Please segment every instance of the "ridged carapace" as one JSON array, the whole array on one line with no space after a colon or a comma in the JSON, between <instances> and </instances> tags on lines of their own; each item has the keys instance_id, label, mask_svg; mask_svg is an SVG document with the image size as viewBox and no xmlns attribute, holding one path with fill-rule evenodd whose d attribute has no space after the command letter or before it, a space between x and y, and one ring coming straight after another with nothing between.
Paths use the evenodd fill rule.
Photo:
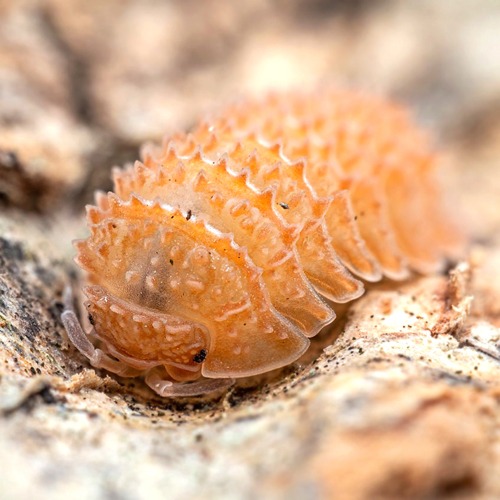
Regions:
<instances>
[{"instance_id":1,"label":"ridged carapace","mask_svg":"<svg viewBox=\"0 0 500 500\"><path fill-rule=\"evenodd\" d=\"M161 395L186 395L211 391L232 379L261 373L289 364L305 353L310 338L335 319L332 303L348 302L362 295L365 282L405 279L411 272L434 273L462 250L462 235L450 216L438 178L440 164L425 134L414 124L406 110L383 99L347 91L327 90L310 93L272 94L261 100L248 100L232 105L197 124L190 133L179 133L167 138L162 146L145 145L140 162L113 172L114 193L96 195L96 205L88 208L89 239L77 242L77 263L87 272L89 284L84 287L88 314L101 347L96 349L88 340L73 311L65 312L65 323L72 341L93 363L124 375L146 374L146 382Z\"/></svg>"}]
</instances>

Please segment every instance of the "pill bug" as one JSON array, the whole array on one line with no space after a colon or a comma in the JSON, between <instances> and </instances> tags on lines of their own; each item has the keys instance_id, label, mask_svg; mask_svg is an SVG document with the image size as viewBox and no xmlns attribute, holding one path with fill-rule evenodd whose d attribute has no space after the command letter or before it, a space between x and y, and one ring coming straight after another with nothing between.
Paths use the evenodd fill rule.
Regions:
<instances>
[{"instance_id":1,"label":"pill bug","mask_svg":"<svg viewBox=\"0 0 500 500\"><path fill-rule=\"evenodd\" d=\"M145 375L146 383L161 396L202 394L229 385L233 379L263 373L292 363L307 350L311 338L336 318L331 303L349 302L364 293L364 284L384 279L403 280L413 273L434 273L462 250L463 236L447 211L439 178L439 162L425 134L415 125L406 109L380 98L350 91L327 89L310 93L282 93L236 103L198 123L190 133L178 133L167 138L161 146L144 145L140 160L132 166L113 169L114 193L97 192L95 205L86 207L90 237L76 243L78 264L87 274L89 284L83 288L92 331L85 333L68 298L63 320L71 341L94 365L125 376Z\"/></svg>"}]
</instances>

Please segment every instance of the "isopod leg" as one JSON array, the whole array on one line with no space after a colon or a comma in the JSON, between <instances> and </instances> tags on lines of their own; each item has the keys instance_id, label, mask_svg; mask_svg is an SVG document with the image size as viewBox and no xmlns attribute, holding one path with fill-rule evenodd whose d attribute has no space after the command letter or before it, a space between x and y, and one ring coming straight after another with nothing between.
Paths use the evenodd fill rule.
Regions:
<instances>
[{"instance_id":1,"label":"isopod leg","mask_svg":"<svg viewBox=\"0 0 500 500\"><path fill-rule=\"evenodd\" d=\"M205 378L195 382L176 382L165 378L167 375L164 369L151 369L145 378L146 384L154 391L162 397L191 396L201 395L213 392L217 390L229 387L234 383L234 379L211 379Z\"/></svg>"},{"instance_id":2,"label":"isopod leg","mask_svg":"<svg viewBox=\"0 0 500 500\"><path fill-rule=\"evenodd\" d=\"M70 285L65 288L63 300L65 308L61 316L62 322L71 341L81 354L88 358L92 366L96 368L102 368L123 377L133 377L138 375L140 371L112 358L102 350L94 346L88 338L87 334L82 327L74 309L72 291Z\"/></svg>"}]
</instances>

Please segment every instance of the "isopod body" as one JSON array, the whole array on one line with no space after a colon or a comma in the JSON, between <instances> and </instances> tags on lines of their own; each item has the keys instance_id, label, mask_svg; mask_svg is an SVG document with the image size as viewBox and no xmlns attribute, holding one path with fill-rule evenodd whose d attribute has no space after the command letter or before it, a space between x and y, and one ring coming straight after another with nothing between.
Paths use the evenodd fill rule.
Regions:
<instances>
[{"instance_id":1,"label":"isopod body","mask_svg":"<svg viewBox=\"0 0 500 500\"><path fill-rule=\"evenodd\" d=\"M377 97L341 90L325 90L312 93L273 94L263 99L240 102L199 123L189 134L179 133L167 138L162 146L144 146L141 160L126 168L113 170L114 193L97 193L95 205L87 208L90 237L76 243L78 265L87 272L89 284L84 287L86 309L101 347L95 349L70 309L63 315L70 338L92 363L124 375L146 374L146 382L162 396L204 393L227 383L230 379L263 373L293 362L307 350L309 339L336 318L331 304L351 301L364 293L364 282L375 282L385 277L399 281L413 272L427 273L439 270L447 258L454 257L462 246L462 235L449 216L438 177L438 161L424 133L414 124L405 109Z\"/></svg>"}]
</instances>

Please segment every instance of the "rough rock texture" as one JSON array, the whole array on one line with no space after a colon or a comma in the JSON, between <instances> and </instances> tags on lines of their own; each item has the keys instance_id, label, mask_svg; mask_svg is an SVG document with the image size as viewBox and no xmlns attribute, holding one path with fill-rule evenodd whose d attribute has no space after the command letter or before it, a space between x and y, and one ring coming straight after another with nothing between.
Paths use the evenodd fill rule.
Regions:
<instances>
[{"instance_id":1,"label":"rough rock texture","mask_svg":"<svg viewBox=\"0 0 500 500\"><path fill-rule=\"evenodd\" d=\"M500 498L500 208L499 201L500 67L495 49L500 43L500 9L496 2L370 1L344 2L311 1L234 3L225 0L198 2L46 0L0 1L0 450L2 498L337 498L341 499L408 498ZM202 111L243 92L335 81L356 82L406 99L447 144L451 167L446 181L457 190L457 199L474 241L467 258L442 276L414 277L405 283L382 282L349 307L342 308L332 330L321 334L303 360L282 371L244 382L210 399L161 400L138 381L124 381L93 370L68 342L59 319L62 288L76 278L71 239L85 235L81 207L95 187L107 188L109 167L137 156L136 149L144 139L157 139L169 129L188 126Z\"/></svg>"}]
</instances>

